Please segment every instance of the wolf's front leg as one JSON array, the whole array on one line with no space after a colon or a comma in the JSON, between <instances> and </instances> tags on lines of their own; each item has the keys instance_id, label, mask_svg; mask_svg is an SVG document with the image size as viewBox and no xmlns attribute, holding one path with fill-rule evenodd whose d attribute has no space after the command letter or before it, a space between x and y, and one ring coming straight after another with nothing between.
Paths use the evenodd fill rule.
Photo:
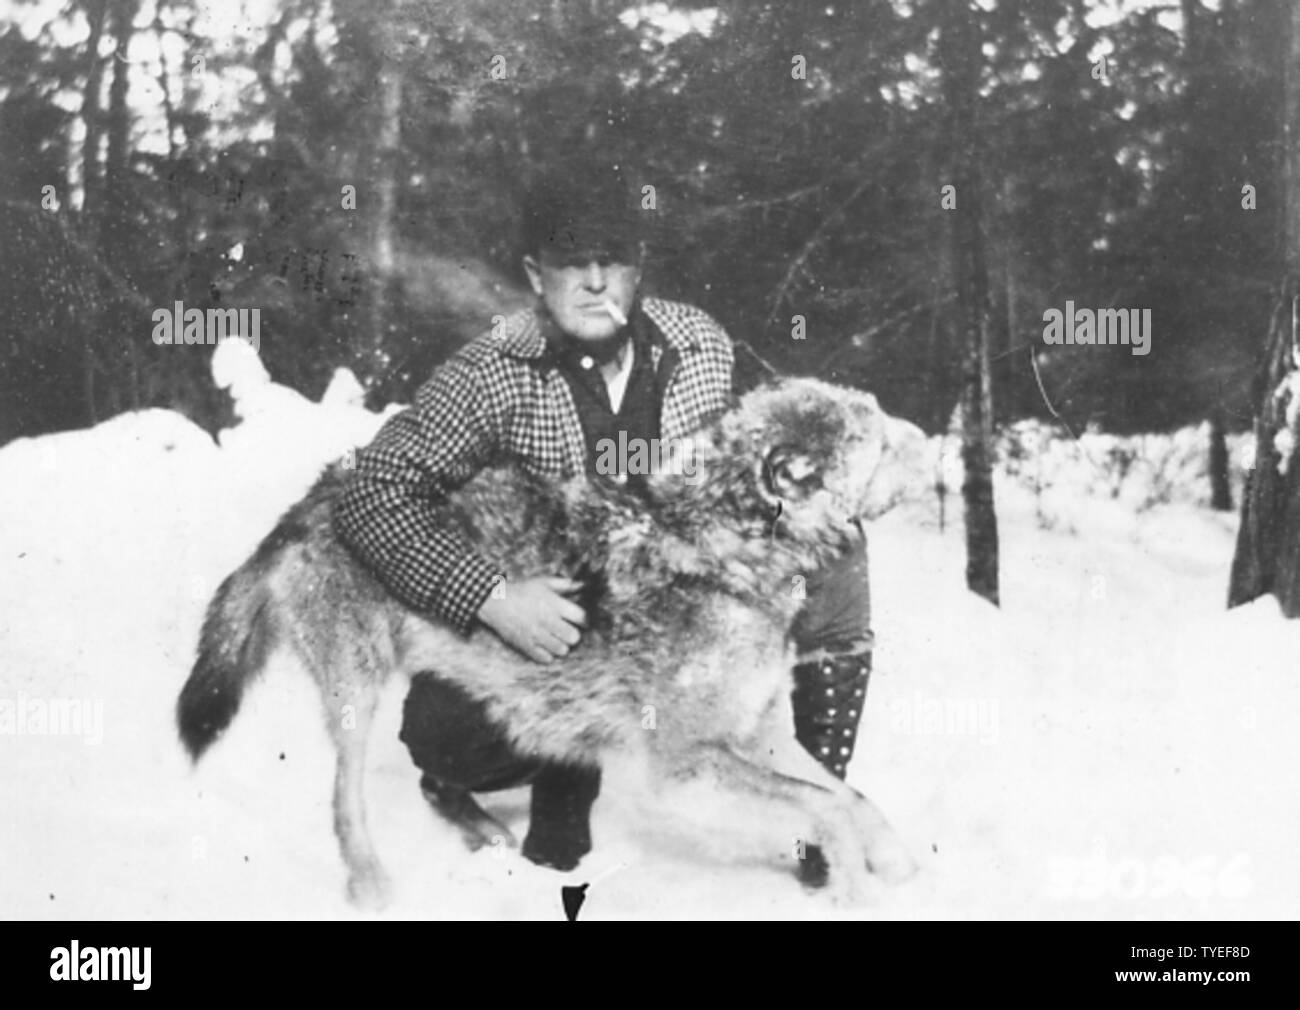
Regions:
<instances>
[{"instance_id":1,"label":"wolf's front leg","mask_svg":"<svg viewBox=\"0 0 1300 1010\"><path fill-rule=\"evenodd\" d=\"M713 791L717 816L724 818L721 829L748 835L750 841L770 831L774 825L788 825L792 840L820 846L832 866L828 895L839 903L858 905L866 903L871 893L870 877L862 857L858 823L839 796L826 787L778 771L721 743L691 748L689 754L679 755L674 776Z\"/></svg>"}]
</instances>

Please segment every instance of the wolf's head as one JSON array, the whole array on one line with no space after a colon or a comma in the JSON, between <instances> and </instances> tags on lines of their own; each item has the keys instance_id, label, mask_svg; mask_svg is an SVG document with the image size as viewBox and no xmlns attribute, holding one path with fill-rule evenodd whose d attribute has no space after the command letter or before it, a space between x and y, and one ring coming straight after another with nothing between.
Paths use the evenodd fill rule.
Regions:
<instances>
[{"instance_id":1,"label":"wolf's head","mask_svg":"<svg viewBox=\"0 0 1300 1010\"><path fill-rule=\"evenodd\" d=\"M689 496L696 505L719 509L740 520L749 535L770 530L784 538L829 547L856 533L857 522L880 516L921 483L924 436L914 425L886 415L873 395L807 378L787 378L747 393L735 407L694 440L696 487Z\"/></svg>"}]
</instances>

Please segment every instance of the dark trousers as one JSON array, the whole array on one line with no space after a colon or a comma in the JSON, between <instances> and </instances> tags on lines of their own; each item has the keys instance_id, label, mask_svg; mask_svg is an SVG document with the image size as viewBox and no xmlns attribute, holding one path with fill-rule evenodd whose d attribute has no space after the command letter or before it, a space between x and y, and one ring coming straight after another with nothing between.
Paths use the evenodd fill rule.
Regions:
<instances>
[{"instance_id":1,"label":"dark trousers","mask_svg":"<svg viewBox=\"0 0 1300 1010\"><path fill-rule=\"evenodd\" d=\"M488 792L517 787L533 782L543 766L542 762L522 756L515 751L502 728L488 718L486 706L456 685L439 679L432 672L414 675L405 703L400 738L407 746L414 761L424 773L446 785L474 792Z\"/></svg>"},{"instance_id":2,"label":"dark trousers","mask_svg":"<svg viewBox=\"0 0 1300 1010\"><path fill-rule=\"evenodd\" d=\"M790 629L791 638L800 653L824 650L831 653L868 650L873 646L867 540L863 535L838 560L806 578L806 603L797 613Z\"/></svg>"},{"instance_id":3,"label":"dark trousers","mask_svg":"<svg viewBox=\"0 0 1300 1010\"><path fill-rule=\"evenodd\" d=\"M490 719L485 705L457 686L426 672L414 676L405 702L400 737L424 774L426 791L445 797L447 789L465 792L489 792L531 784L530 822L522 851L531 861L564 870L572 868L590 849L590 810L600 790L601 770L529 758L516 752L501 726Z\"/></svg>"}]
</instances>

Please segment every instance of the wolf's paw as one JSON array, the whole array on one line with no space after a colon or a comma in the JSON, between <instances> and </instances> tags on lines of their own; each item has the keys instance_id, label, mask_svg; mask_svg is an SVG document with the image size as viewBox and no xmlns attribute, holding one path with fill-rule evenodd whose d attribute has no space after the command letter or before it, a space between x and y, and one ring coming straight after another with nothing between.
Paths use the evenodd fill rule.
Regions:
<instances>
[{"instance_id":1,"label":"wolf's paw","mask_svg":"<svg viewBox=\"0 0 1300 1010\"><path fill-rule=\"evenodd\" d=\"M353 872L349 877L347 888L348 899L356 907L365 911L380 911L388 905L391 899L392 889L391 881L383 870L376 865Z\"/></svg>"},{"instance_id":2,"label":"wolf's paw","mask_svg":"<svg viewBox=\"0 0 1300 1010\"><path fill-rule=\"evenodd\" d=\"M891 836L878 839L873 843L867 862L868 867L878 878L889 884L900 884L913 877L918 871L919 867L899 838Z\"/></svg>"},{"instance_id":3,"label":"wolf's paw","mask_svg":"<svg viewBox=\"0 0 1300 1010\"><path fill-rule=\"evenodd\" d=\"M837 872L832 868L826 891L830 901L835 907L846 910L859 909L872 904L874 892L868 874Z\"/></svg>"},{"instance_id":4,"label":"wolf's paw","mask_svg":"<svg viewBox=\"0 0 1300 1010\"><path fill-rule=\"evenodd\" d=\"M807 889L821 890L832 905L845 910L858 909L871 905L879 892L879 887L860 859L860 849L853 845L837 844L835 839L831 838L821 845L808 847L804 861L800 865L800 879Z\"/></svg>"}]
</instances>

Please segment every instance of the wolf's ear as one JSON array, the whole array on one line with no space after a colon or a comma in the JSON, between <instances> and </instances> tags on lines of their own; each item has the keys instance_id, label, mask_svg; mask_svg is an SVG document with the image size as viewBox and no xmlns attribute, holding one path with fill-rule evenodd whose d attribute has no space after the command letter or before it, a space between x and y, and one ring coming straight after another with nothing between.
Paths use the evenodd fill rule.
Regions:
<instances>
[{"instance_id":1,"label":"wolf's ear","mask_svg":"<svg viewBox=\"0 0 1300 1010\"><path fill-rule=\"evenodd\" d=\"M788 446L779 445L768 451L762 462L760 481L766 496L771 496L769 500L802 498L821 483L821 471L810 457Z\"/></svg>"}]
</instances>

